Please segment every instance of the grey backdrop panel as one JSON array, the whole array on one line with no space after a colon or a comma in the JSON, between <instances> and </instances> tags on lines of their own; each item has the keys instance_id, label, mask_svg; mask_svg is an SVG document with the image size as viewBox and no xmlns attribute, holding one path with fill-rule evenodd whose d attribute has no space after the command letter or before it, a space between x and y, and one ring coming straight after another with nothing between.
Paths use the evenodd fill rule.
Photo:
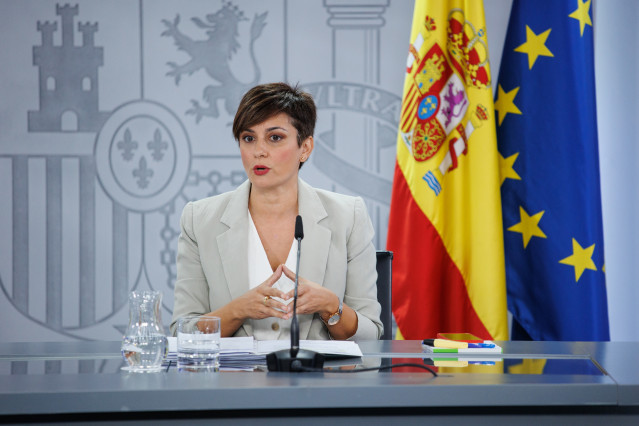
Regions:
<instances>
[{"instance_id":1,"label":"grey backdrop panel","mask_svg":"<svg viewBox=\"0 0 639 426\"><path fill-rule=\"evenodd\" d=\"M125 0L60 2L36 0L16 1L0 0L0 20L4 41L0 46L0 191L0 288L0 340L119 339L128 319L127 294L132 289L155 289L163 292L163 321L168 322L173 304L174 266L180 214L185 202L231 190L246 178L229 126L242 93L254 84L281 80L301 84L315 96L319 111L315 152L301 174L311 185L364 197L376 230L375 246L384 249L395 155L395 145L413 3L409 1L371 0L367 2L327 0L289 1L133 1Z\"/></svg>"}]
</instances>

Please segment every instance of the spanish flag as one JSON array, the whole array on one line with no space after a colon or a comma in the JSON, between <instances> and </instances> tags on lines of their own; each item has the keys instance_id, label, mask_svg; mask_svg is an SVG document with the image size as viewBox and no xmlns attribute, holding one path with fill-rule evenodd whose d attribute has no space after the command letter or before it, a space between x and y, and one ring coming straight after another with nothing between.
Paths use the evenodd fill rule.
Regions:
<instances>
[{"instance_id":1,"label":"spanish flag","mask_svg":"<svg viewBox=\"0 0 639 426\"><path fill-rule=\"evenodd\" d=\"M469 332L487 339L507 339L506 291L500 192L500 177L486 31L482 1L473 0L416 1L415 5L405 79L388 231L387 248L394 252L392 308L399 328L398 338L414 339L433 338L439 332Z\"/></svg>"}]
</instances>

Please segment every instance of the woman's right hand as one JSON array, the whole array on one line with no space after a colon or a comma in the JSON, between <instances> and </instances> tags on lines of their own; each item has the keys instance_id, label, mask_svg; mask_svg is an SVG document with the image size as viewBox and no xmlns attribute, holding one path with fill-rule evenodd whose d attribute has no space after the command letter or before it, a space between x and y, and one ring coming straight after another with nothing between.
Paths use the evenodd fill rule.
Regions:
<instances>
[{"instance_id":1,"label":"woman's right hand","mask_svg":"<svg viewBox=\"0 0 639 426\"><path fill-rule=\"evenodd\" d=\"M261 319L271 317L276 317L287 320L291 318L293 312L289 312L289 306L273 299L274 296L285 300L289 299L286 293L274 288L273 285L278 281L282 274L282 265L280 265L268 279L258 286L252 289L233 301L238 311L237 316L243 319Z\"/></svg>"}]
</instances>

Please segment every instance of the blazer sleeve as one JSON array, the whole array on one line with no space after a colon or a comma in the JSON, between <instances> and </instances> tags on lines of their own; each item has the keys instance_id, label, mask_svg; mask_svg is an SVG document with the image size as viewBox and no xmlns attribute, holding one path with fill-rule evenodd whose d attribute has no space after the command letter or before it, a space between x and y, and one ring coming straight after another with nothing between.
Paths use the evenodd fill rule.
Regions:
<instances>
[{"instance_id":1,"label":"blazer sleeve","mask_svg":"<svg viewBox=\"0 0 639 426\"><path fill-rule=\"evenodd\" d=\"M177 264L177 278L174 293L174 306L172 320L170 327L172 335L176 335L177 321L180 317L193 314L198 315L210 312L209 302L209 291L207 281L201 264L200 253L194 229L194 204L190 201L183 210L180 222L181 232L178 239Z\"/></svg>"},{"instance_id":2,"label":"blazer sleeve","mask_svg":"<svg viewBox=\"0 0 639 426\"><path fill-rule=\"evenodd\" d=\"M374 229L362 198L357 197L354 206L353 226L347 241L347 272L344 302L356 312L358 319L358 327L356 333L347 340L377 340L383 335L383 325L380 319L381 307L377 299L377 290L376 253L373 243Z\"/></svg>"}]
</instances>

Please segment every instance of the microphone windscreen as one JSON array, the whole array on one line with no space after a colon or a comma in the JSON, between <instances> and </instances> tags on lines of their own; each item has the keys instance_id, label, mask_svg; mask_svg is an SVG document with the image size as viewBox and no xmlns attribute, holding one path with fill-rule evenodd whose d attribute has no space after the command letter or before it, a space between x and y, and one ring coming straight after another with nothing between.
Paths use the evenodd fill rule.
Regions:
<instances>
[{"instance_id":1,"label":"microphone windscreen","mask_svg":"<svg viewBox=\"0 0 639 426\"><path fill-rule=\"evenodd\" d=\"M300 215L299 214L296 218L295 229L295 239L303 239L304 237L302 219Z\"/></svg>"}]
</instances>

